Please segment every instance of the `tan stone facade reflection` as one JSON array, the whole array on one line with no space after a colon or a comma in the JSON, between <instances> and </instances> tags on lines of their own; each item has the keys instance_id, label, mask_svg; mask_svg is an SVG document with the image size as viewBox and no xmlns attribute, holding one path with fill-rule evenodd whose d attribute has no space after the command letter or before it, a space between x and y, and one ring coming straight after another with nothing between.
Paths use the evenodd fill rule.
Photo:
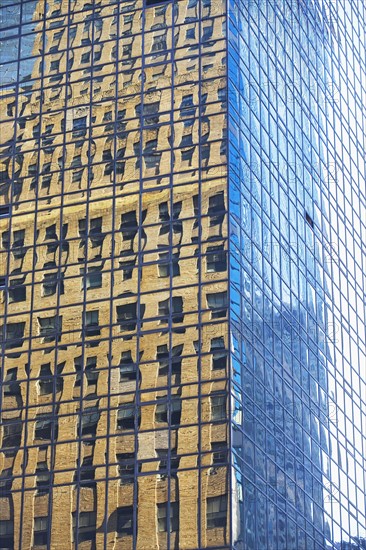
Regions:
<instances>
[{"instance_id":1,"label":"tan stone facade reflection","mask_svg":"<svg viewBox=\"0 0 366 550\"><path fill-rule=\"evenodd\" d=\"M14 89L3 94L1 107L2 133L2 213L0 220L3 342L2 433L0 460L1 548L108 549L228 548L230 543L228 491L228 437L227 210L224 2L177 1L146 7L140 2L95 2L93 11L86 1L53 2L39 2L31 19L37 22L33 51L35 67L16 97Z\"/></svg>"}]
</instances>

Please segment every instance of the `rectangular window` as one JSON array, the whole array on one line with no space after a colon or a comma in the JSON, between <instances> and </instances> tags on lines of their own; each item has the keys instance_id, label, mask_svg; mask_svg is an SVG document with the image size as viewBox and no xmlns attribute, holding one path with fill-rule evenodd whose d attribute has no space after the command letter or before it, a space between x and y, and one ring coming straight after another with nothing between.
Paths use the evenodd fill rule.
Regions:
<instances>
[{"instance_id":1,"label":"rectangular window","mask_svg":"<svg viewBox=\"0 0 366 550\"><path fill-rule=\"evenodd\" d=\"M56 294L57 287L58 281L60 284L60 294L64 294L64 288L63 275L62 273L59 281L58 277L58 272L52 273L45 273L43 277L43 293L42 291L43 296L48 296Z\"/></svg>"},{"instance_id":2,"label":"rectangular window","mask_svg":"<svg viewBox=\"0 0 366 550\"><path fill-rule=\"evenodd\" d=\"M50 365L50 363L46 364L41 366L41 367L39 383L39 391L40 395L45 395L49 394L53 392L53 377Z\"/></svg>"},{"instance_id":3,"label":"rectangular window","mask_svg":"<svg viewBox=\"0 0 366 550\"><path fill-rule=\"evenodd\" d=\"M57 336L58 340L62 331L62 317L54 316L52 317L38 318L39 328L39 336L43 338L43 342L50 342L54 341Z\"/></svg>"},{"instance_id":4,"label":"rectangular window","mask_svg":"<svg viewBox=\"0 0 366 550\"><path fill-rule=\"evenodd\" d=\"M13 520L0 520L0 536L1 544L4 549L9 549L9 550L14 548L14 540L13 536L14 532L14 525Z\"/></svg>"},{"instance_id":5,"label":"rectangular window","mask_svg":"<svg viewBox=\"0 0 366 550\"><path fill-rule=\"evenodd\" d=\"M81 267L80 273L85 275L84 281L83 286L83 290L85 285L86 290L102 287L102 266L91 266L87 268L87 273L85 274L85 269Z\"/></svg>"},{"instance_id":6,"label":"rectangular window","mask_svg":"<svg viewBox=\"0 0 366 550\"><path fill-rule=\"evenodd\" d=\"M220 337L211 339L211 346L210 350L212 353L212 369L217 370L226 368L227 360L227 352L225 348L225 343L223 337Z\"/></svg>"},{"instance_id":7,"label":"rectangular window","mask_svg":"<svg viewBox=\"0 0 366 550\"><path fill-rule=\"evenodd\" d=\"M159 470L161 478L167 477L168 472L168 468L169 456L168 449L156 449L157 456L160 460L159 465ZM177 455L175 447L174 449L171 449L170 458L170 474L172 475L176 474L179 464L180 459Z\"/></svg>"},{"instance_id":8,"label":"rectangular window","mask_svg":"<svg viewBox=\"0 0 366 550\"><path fill-rule=\"evenodd\" d=\"M122 237L124 241L127 240L133 240L136 235L138 231L138 227L136 213L135 211L131 211L121 215L121 224L120 229L122 233Z\"/></svg>"},{"instance_id":9,"label":"rectangular window","mask_svg":"<svg viewBox=\"0 0 366 550\"><path fill-rule=\"evenodd\" d=\"M132 358L131 351L122 352L119 366L120 370L120 382L134 380L136 380L137 374L137 367L136 363L134 363Z\"/></svg>"},{"instance_id":10,"label":"rectangular window","mask_svg":"<svg viewBox=\"0 0 366 550\"><path fill-rule=\"evenodd\" d=\"M18 284L24 281L24 279L17 279L19 280L14 280L10 282L9 293L9 304L15 302L24 302L26 298L26 287L22 285L23 286L15 286Z\"/></svg>"},{"instance_id":11,"label":"rectangular window","mask_svg":"<svg viewBox=\"0 0 366 550\"><path fill-rule=\"evenodd\" d=\"M183 345L174 346L171 351L171 359L169 355L168 345L157 346L157 359L159 362L159 376L166 376L169 371L169 363L171 363L171 374L181 374L181 366L182 360L181 356L183 349Z\"/></svg>"},{"instance_id":12,"label":"rectangular window","mask_svg":"<svg viewBox=\"0 0 366 550\"><path fill-rule=\"evenodd\" d=\"M100 412L97 406L92 407L88 407L83 410L81 416L81 430L79 430L79 435L83 436L87 435L96 436L97 428L100 416Z\"/></svg>"},{"instance_id":13,"label":"rectangular window","mask_svg":"<svg viewBox=\"0 0 366 550\"><path fill-rule=\"evenodd\" d=\"M172 322L175 323L179 323L183 322L184 315L182 315L183 309L183 301L182 297L173 297L171 303L172 310L170 313L170 301L169 299L162 301L158 303L158 316L168 317L171 312ZM168 323L168 319L166 318L161 320L162 323Z\"/></svg>"},{"instance_id":14,"label":"rectangular window","mask_svg":"<svg viewBox=\"0 0 366 550\"><path fill-rule=\"evenodd\" d=\"M96 533L96 511L90 512L80 512L79 515L78 529L76 533L76 513L73 514L74 540L80 543L86 541L95 541Z\"/></svg>"},{"instance_id":15,"label":"rectangular window","mask_svg":"<svg viewBox=\"0 0 366 550\"><path fill-rule=\"evenodd\" d=\"M168 502L157 505L158 531L161 532L173 532L178 530L179 526L179 502L170 502L169 511L168 510Z\"/></svg>"},{"instance_id":16,"label":"rectangular window","mask_svg":"<svg viewBox=\"0 0 366 550\"><path fill-rule=\"evenodd\" d=\"M36 416L35 429L35 434L33 438L43 440L50 440L52 437L52 428L53 422L52 418L50 418L48 414L40 414ZM57 439L57 425L55 422L55 427L54 438Z\"/></svg>"},{"instance_id":17,"label":"rectangular window","mask_svg":"<svg viewBox=\"0 0 366 550\"><path fill-rule=\"evenodd\" d=\"M23 346L24 331L25 327L25 321L20 323L9 323L6 325L5 342L5 349L11 349ZM1 327L0 334L0 340L3 333L3 327Z\"/></svg>"},{"instance_id":18,"label":"rectangular window","mask_svg":"<svg viewBox=\"0 0 366 550\"><path fill-rule=\"evenodd\" d=\"M212 319L225 317L227 313L227 292L217 292L219 293L206 294L208 307L211 311L211 317Z\"/></svg>"},{"instance_id":19,"label":"rectangular window","mask_svg":"<svg viewBox=\"0 0 366 550\"><path fill-rule=\"evenodd\" d=\"M91 336L100 335L99 320L99 310L95 310L93 311L86 312L85 317L85 332L86 336Z\"/></svg>"},{"instance_id":20,"label":"rectangular window","mask_svg":"<svg viewBox=\"0 0 366 550\"><path fill-rule=\"evenodd\" d=\"M44 546L48 544L48 516L43 517L34 518L34 546Z\"/></svg>"},{"instance_id":21,"label":"rectangular window","mask_svg":"<svg viewBox=\"0 0 366 550\"><path fill-rule=\"evenodd\" d=\"M133 506L124 506L126 507L121 507L117 509L117 532L120 537L133 536Z\"/></svg>"},{"instance_id":22,"label":"rectangular window","mask_svg":"<svg viewBox=\"0 0 366 550\"><path fill-rule=\"evenodd\" d=\"M10 205L1 205L0 208L0 218L5 217L9 217L10 215Z\"/></svg>"},{"instance_id":23,"label":"rectangular window","mask_svg":"<svg viewBox=\"0 0 366 550\"><path fill-rule=\"evenodd\" d=\"M135 453L124 453L117 455L118 467L119 475L121 479L121 483L125 484L134 483L134 473Z\"/></svg>"},{"instance_id":24,"label":"rectangular window","mask_svg":"<svg viewBox=\"0 0 366 550\"><path fill-rule=\"evenodd\" d=\"M135 426L135 414L136 416L137 425L139 426L140 422L140 411L136 411L136 406L132 403L118 410L117 417L117 425L118 429L123 430L133 430Z\"/></svg>"},{"instance_id":25,"label":"rectangular window","mask_svg":"<svg viewBox=\"0 0 366 550\"><path fill-rule=\"evenodd\" d=\"M36 474L36 478L37 494L40 495L49 493L50 483L50 475L47 463L42 461L37 463Z\"/></svg>"},{"instance_id":26,"label":"rectangular window","mask_svg":"<svg viewBox=\"0 0 366 550\"><path fill-rule=\"evenodd\" d=\"M222 272L226 271L227 267L226 252L224 249L223 245L219 246L213 246L207 248L207 255L206 259L207 265L207 272Z\"/></svg>"},{"instance_id":27,"label":"rectangular window","mask_svg":"<svg viewBox=\"0 0 366 550\"><path fill-rule=\"evenodd\" d=\"M10 369L6 372L4 380L3 387L4 395L19 395L20 393L20 383L16 381L17 379L17 373L18 369L16 367L11 369Z\"/></svg>"},{"instance_id":28,"label":"rectangular window","mask_svg":"<svg viewBox=\"0 0 366 550\"><path fill-rule=\"evenodd\" d=\"M211 449L213 454L212 459L212 464L214 465L218 465L223 464L227 462L227 443L224 441L220 442L215 442L211 443Z\"/></svg>"},{"instance_id":29,"label":"rectangular window","mask_svg":"<svg viewBox=\"0 0 366 550\"><path fill-rule=\"evenodd\" d=\"M80 470L80 481L83 487L95 487L95 467L93 464L93 457L86 457L83 461ZM75 471L76 480L74 476L75 481L77 481L77 471Z\"/></svg>"},{"instance_id":30,"label":"rectangular window","mask_svg":"<svg viewBox=\"0 0 366 550\"><path fill-rule=\"evenodd\" d=\"M156 423L168 423L168 408L170 408L170 425L179 425L181 416L181 399L173 398L170 403L170 407L168 407L168 403L166 401L160 402L156 405L155 418Z\"/></svg>"},{"instance_id":31,"label":"rectangular window","mask_svg":"<svg viewBox=\"0 0 366 550\"><path fill-rule=\"evenodd\" d=\"M222 495L220 496L207 498L207 529L222 528L226 526L227 522L227 495Z\"/></svg>"},{"instance_id":32,"label":"rectangular window","mask_svg":"<svg viewBox=\"0 0 366 550\"><path fill-rule=\"evenodd\" d=\"M19 447L21 442L22 428L22 424L23 423L16 419L14 420L3 420L3 432L2 447L4 448L15 447Z\"/></svg>"},{"instance_id":33,"label":"rectangular window","mask_svg":"<svg viewBox=\"0 0 366 550\"><path fill-rule=\"evenodd\" d=\"M218 394L220 395L215 395L211 396L211 419L215 421L225 420L226 418L226 395L224 394Z\"/></svg>"},{"instance_id":34,"label":"rectangular window","mask_svg":"<svg viewBox=\"0 0 366 550\"><path fill-rule=\"evenodd\" d=\"M210 218L210 226L213 226L222 224L225 214L225 209L224 194L225 193L221 192L209 198L209 202L208 215Z\"/></svg>"},{"instance_id":35,"label":"rectangular window","mask_svg":"<svg viewBox=\"0 0 366 550\"><path fill-rule=\"evenodd\" d=\"M126 331L132 331L136 329L137 319L137 302L128 304L122 305L116 307L117 315L117 321L120 325L121 330Z\"/></svg>"},{"instance_id":36,"label":"rectangular window","mask_svg":"<svg viewBox=\"0 0 366 550\"><path fill-rule=\"evenodd\" d=\"M180 274L179 258L179 254L174 254L170 255L167 251L166 253L159 253L159 262L158 267L159 273L159 277L168 277L171 275L172 277L179 276Z\"/></svg>"}]
</instances>

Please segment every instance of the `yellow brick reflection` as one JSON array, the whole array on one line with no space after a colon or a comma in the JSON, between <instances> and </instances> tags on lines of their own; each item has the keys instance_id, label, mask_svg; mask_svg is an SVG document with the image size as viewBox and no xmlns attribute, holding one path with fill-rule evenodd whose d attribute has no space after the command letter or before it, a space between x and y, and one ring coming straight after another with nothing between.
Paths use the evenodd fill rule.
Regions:
<instances>
[{"instance_id":1,"label":"yellow brick reflection","mask_svg":"<svg viewBox=\"0 0 366 550\"><path fill-rule=\"evenodd\" d=\"M1 248L1 276L7 276L8 290L1 293L1 324L6 323L3 398L2 450L0 456L2 518L8 522L8 539L15 548L51 547L55 549L73 548L77 539L80 550L98 548L128 549L229 547L228 503L216 512L218 498L228 499L227 443L227 282L226 109L225 100L224 3L175 2L147 8L140 2L98 2L93 13L87 0L65 2L52 1L35 5L34 65L28 81L20 86L15 108L15 88L2 100L1 113L5 159L0 166L5 180L14 182L3 187L2 204L13 202L11 218L0 218ZM16 135L16 155L11 149Z\"/></svg>"}]
</instances>

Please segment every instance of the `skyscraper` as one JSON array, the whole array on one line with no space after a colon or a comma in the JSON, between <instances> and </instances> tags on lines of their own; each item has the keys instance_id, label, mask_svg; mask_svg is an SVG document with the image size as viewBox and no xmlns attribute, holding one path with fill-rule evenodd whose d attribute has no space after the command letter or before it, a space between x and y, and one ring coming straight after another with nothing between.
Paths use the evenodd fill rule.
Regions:
<instances>
[{"instance_id":1,"label":"skyscraper","mask_svg":"<svg viewBox=\"0 0 366 550\"><path fill-rule=\"evenodd\" d=\"M0 260L2 359L1 369L0 548L171 549L303 550L362 546L365 532L365 384L364 277L361 266L365 259L365 35L363 2L332 1L110 0L21 1L0 6L4 45L1 96L1 153Z\"/></svg>"}]
</instances>

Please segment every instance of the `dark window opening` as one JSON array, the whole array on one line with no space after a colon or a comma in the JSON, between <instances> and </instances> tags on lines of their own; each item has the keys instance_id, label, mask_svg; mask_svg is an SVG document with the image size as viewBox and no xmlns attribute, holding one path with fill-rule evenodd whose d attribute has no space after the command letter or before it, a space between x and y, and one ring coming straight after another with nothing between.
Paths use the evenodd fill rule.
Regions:
<instances>
[{"instance_id":1,"label":"dark window opening","mask_svg":"<svg viewBox=\"0 0 366 550\"><path fill-rule=\"evenodd\" d=\"M87 273L85 274L85 269L81 267L80 273L85 275L83 284L83 289L89 290L87 289L102 288L102 266L91 266L87 268Z\"/></svg>"},{"instance_id":2,"label":"dark window opening","mask_svg":"<svg viewBox=\"0 0 366 550\"><path fill-rule=\"evenodd\" d=\"M91 456L84 458L80 470L80 481L83 487L94 487L96 482L95 481L95 466L93 466L93 459Z\"/></svg>"},{"instance_id":3,"label":"dark window opening","mask_svg":"<svg viewBox=\"0 0 366 550\"><path fill-rule=\"evenodd\" d=\"M52 372L50 366L50 362L49 364L43 365L41 367L39 385L39 391L40 395L45 395L49 394L53 392L53 377Z\"/></svg>"},{"instance_id":4,"label":"dark window opening","mask_svg":"<svg viewBox=\"0 0 366 550\"><path fill-rule=\"evenodd\" d=\"M145 5L148 6L160 5L161 4L167 3L168 0L145 0Z\"/></svg>"},{"instance_id":5,"label":"dark window opening","mask_svg":"<svg viewBox=\"0 0 366 550\"><path fill-rule=\"evenodd\" d=\"M37 467L35 472L36 474L36 478L37 494L39 495L48 494L50 487L50 473L48 467L47 462L38 462Z\"/></svg>"},{"instance_id":6,"label":"dark window opening","mask_svg":"<svg viewBox=\"0 0 366 550\"><path fill-rule=\"evenodd\" d=\"M221 192L209 198L209 203L208 214L210 218L210 226L218 225L222 223L225 215L225 209L224 194L225 193Z\"/></svg>"},{"instance_id":7,"label":"dark window opening","mask_svg":"<svg viewBox=\"0 0 366 550\"><path fill-rule=\"evenodd\" d=\"M211 317L212 319L225 317L227 312L227 292L217 292L219 293L207 294L207 300L208 306L211 311Z\"/></svg>"},{"instance_id":8,"label":"dark window opening","mask_svg":"<svg viewBox=\"0 0 366 550\"><path fill-rule=\"evenodd\" d=\"M10 216L10 205L4 205L0 206L0 217L6 217Z\"/></svg>"},{"instance_id":9,"label":"dark window opening","mask_svg":"<svg viewBox=\"0 0 366 550\"><path fill-rule=\"evenodd\" d=\"M3 434L2 447L6 448L13 447L19 447L21 442L22 428L22 423L17 420L3 420Z\"/></svg>"},{"instance_id":10,"label":"dark window opening","mask_svg":"<svg viewBox=\"0 0 366 550\"><path fill-rule=\"evenodd\" d=\"M116 307L117 315L117 322L120 326L121 330L126 331L132 331L136 329L137 319L137 302L128 304L122 305Z\"/></svg>"},{"instance_id":11,"label":"dark window opening","mask_svg":"<svg viewBox=\"0 0 366 550\"><path fill-rule=\"evenodd\" d=\"M211 340L211 347L210 351L212 352L212 369L217 370L226 368L227 362L227 352L226 352L224 339L223 337L219 337Z\"/></svg>"},{"instance_id":12,"label":"dark window opening","mask_svg":"<svg viewBox=\"0 0 366 550\"><path fill-rule=\"evenodd\" d=\"M215 465L221 465L227 462L227 446L226 442L213 442L212 444L211 442L212 458L212 464Z\"/></svg>"},{"instance_id":13,"label":"dark window opening","mask_svg":"<svg viewBox=\"0 0 366 550\"><path fill-rule=\"evenodd\" d=\"M25 236L25 230L17 230L19 231L14 231L13 235L13 239L12 252L15 259L23 259L26 253L26 250L24 246Z\"/></svg>"},{"instance_id":14,"label":"dark window opening","mask_svg":"<svg viewBox=\"0 0 366 550\"><path fill-rule=\"evenodd\" d=\"M121 382L125 381L136 380L137 376L137 365L133 361L130 349L129 351L122 352L119 366L120 370L120 380Z\"/></svg>"},{"instance_id":15,"label":"dark window opening","mask_svg":"<svg viewBox=\"0 0 366 550\"><path fill-rule=\"evenodd\" d=\"M171 358L169 355L168 345L164 345L158 346L157 351L157 359L159 362L159 376L166 376L169 371L169 363L171 363L171 373L181 375L181 368L182 360L181 356L183 349L183 343L182 345L174 346L172 349Z\"/></svg>"},{"instance_id":16,"label":"dark window opening","mask_svg":"<svg viewBox=\"0 0 366 550\"><path fill-rule=\"evenodd\" d=\"M6 468L1 472L0 477L0 495L5 496L10 496L13 481L12 468ZM0 541L2 540L1 535L1 530L0 533Z\"/></svg>"},{"instance_id":17,"label":"dark window opening","mask_svg":"<svg viewBox=\"0 0 366 550\"><path fill-rule=\"evenodd\" d=\"M135 418L136 416L137 425L140 426L140 410L136 411L135 405L133 403L123 407L118 410L117 417L117 425L118 429L133 430L135 426Z\"/></svg>"},{"instance_id":18,"label":"dark window opening","mask_svg":"<svg viewBox=\"0 0 366 550\"><path fill-rule=\"evenodd\" d=\"M46 343L54 341L57 337L58 341L60 339L60 335L62 331L62 317L53 316L55 317L42 318L38 318L39 327L39 336L43 338L43 342Z\"/></svg>"},{"instance_id":19,"label":"dark window opening","mask_svg":"<svg viewBox=\"0 0 366 550\"><path fill-rule=\"evenodd\" d=\"M215 421L219 421L227 419L226 418L226 395L224 394L218 394L220 395L215 395L211 396L211 419Z\"/></svg>"},{"instance_id":20,"label":"dark window opening","mask_svg":"<svg viewBox=\"0 0 366 550\"><path fill-rule=\"evenodd\" d=\"M24 337L25 321L20 323L9 323L6 325L5 342L5 349L11 349L16 348L22 346L24 341L23 338ZM0 334L0 338L3 333L3 327L1 327Z\"/></svg>"},{"instance_id":21,"label":"dark window opening","mask_svg":"<svg viewBox=\"0 0 366 550\"><path fill-rule=\"evenodd\" d=\"M207 247L207 272L221 272L226 271L227 267L226 251L224 249L223 245L219 246Z\"/></svg>"},{"instance_id":22,"label":"dark window opening","mask_svg":"<svg viewBox=\"0 0 366 550\"><path fill-rule=\"evenodd\" d=\"M117 455L118 467L119 476L120 476L122 484L129 484L134 482L135 460L135 453L124 453ZM141 470L141 464L137 464L139 473Z\"/></svg>"},{"instance_id":23,"label":"dark window opening","mask_svg":"<svg viewBox=\"0 0 366 550\"><path fill-rule=\"evenodd\" d=\"M160 460L159 465L159 471L161 478L167 477L168 471L168 466L169 458L168 449L156 449L157 456ZM175 475L179 466L180 458L181 457L177 457L176 450L175 448L171 450L170 457L170 474Z\"/></svg>"},{"instance_id":24,"label":"dark window opening","mask_svg":"<svg viewBox=\"0 0 366 550\"><path fill-rule=\"evenodd\" d=\"M90 512L80 512L78 519L78 529L76 532L76 513L73 513L74 541L80 542L89 541L95 541L96 533L96 511Z\"/></svg>"},{"instance_id":25,"label":"dark window opening","mask_svg":"<svg viewBox=\"0 0 366 550\"><path fill-rule=\"evenodd\" d=\"M207 529L220 528L225 527L227 522L227 496L225 495L215 497L211 497L207 498Z\"/></svg>"},{"instance_id":26,"label":"dark window opening","mask_svg":"<svg viewBox=\"0 0 366 550\"><path fill-rule=\"evenodd\" d=\"M179 527L179 502L170 502L168 506L168 502L165 503L159 504L157 506L158 528L158 532L170 532L177 531ZM168 511L169 508L170 514Z\"/></svg>"},{"instance_id":27,"label":"dark window opening","mask_svg":"<svg viewBox=\"0 0 366 550\"><path fill-rule=\"evenodd\" d=\"M117 509L117 532L120 537L131 536L133 535L133 506L127 506L125 507L121 507Z\"/></svg>"},{"instance_id":28,"label":"dark window opening","mask_svg":"<svg viewBox=\"0 0 366 550\"><path fill-rule=\"evenodd\" d=\"M48 545L48 516L43 517L34 518L34 546L44 546Z\"/></svg>"},{"instance_id":29,"label":"dark window opening","mask_svg":"<svg viewBox=\"0 0 366 550\"><path fill-rule=\"evenodd\" d=\"M159 166L162 153L156 150L158 144L157 140L154 139L147 142L143 152L144 160L145 160L146 168L150 169L151 168L156 168Z\"/></svg>"},{"instance_id":30,"label":"dark window opening","mask_svg":"<svg viewBox=\"0 0 366 550\"><path fill-rule=\"evenodd\" d=\"M35 429L35 439L48 440L52 439L52 429L53 421L48 414L40 414L36 416ZM57 439L57 425L55 421L54 437Z\"/></svg>"},{"instance_id":31,"label":"dark window opening","mask_svg":"<svg viewBox=\"0 0 366 550\"><path fill-rule=\"evenodd\" d=\"M14 525L13 520L0 520L0 537L2 548L9 550L13 549L14 547Z\"/></svg>"},{"instance_id":32,"label":"dark window opening","mask_svg":"<svg viewBox=\"0 0 366 550\"><path fill-rule=\"evenodd\" d=\"M82 411L80 425L78 431L78 437L88 435L95 436L96 434L98 422L99 422L100 414L99 408L95 406L86 408Z\"/></svg>"},{"instance_id":33,"label":"dark window opening","mask_svg":"<svg viewBox=\"0 0 366 550\"><path fill-rule=\"evenodd\" d=\"M169 252L159 253L159 263L158 265L159 277L168 277L171 275L172 277L179 276L180 274L179 258L179 254L172 254L170 258Z\"/></svg>"},{"instance_id":34,"label":"dark window opening","mask_svg":"<svg viewBox=\"0 0 366 550\"><path fill-rule=\"evenodd\" d=\"M85 375L87 380L87 385L90 386L95 384L98 382L99 374L99 373L97 369L97 358L95 357L88 357L86 361L85 371Z\"/></svg>"},{"instance_id":35,"label":"dark window opening","mask_svg":"<svg viewBox=\"0 0 366 550\"><path fill-rule=\"evenodd\" d=\"M122 233L122 237L124 241L127 240L133 240L136 235L138 231L138 227L136 214L135 210L122 215L120 229Z\"/></svg>"},{"instance_id":36,"label":"dark window opening","mask_svg":"<svg viewBox=\"0 0 366 550\"><path fill-rule=\"evenodd\" d=\"M99 318L99 310L94 310L96 311L92 311L86 312L85 319L85 332L86 336L93 336L100 335Z\"/></svg>"},{"instance_id":37,"label":"dark window opening","mask_svg":"<svg viewBox=\"0 0 366 550\"><path fill-rule=\"evenodd\" d=\"M180 399L172 399L170 403L170 408L167 402L158 402L156 406L155 417L155 421L158 423L169 423L169 408L170 410L170 425L179 425L181 416L181 403Z\"/></svg>"},{"instance_id":38,"label":"dark window opening","mask_svg":"<svg viewBox=\"0 0 366 550\"><path fill-rule=\"evenodd\" d=\"M17 380L17 368L13 368L8 370L5 376L4 382L3 385L4 395L20 395L20 384Z\"/></svg>"},{"instance_id":39,"label":"dark window opening","mask_svg":"<svg viewBox=\"0 0 366 550\"><path fill-rule=\"evenodd\" d=\"M123 281L132 279L133 274L133 270L135 266L135 260L132 260L124 262L119 261L122 272L122 277Z\"/></svg>"},{"instance_id":40,"label":"dark window opening","mask_svg":"<svg viewBox=\"0 0 366 550\"><path fill-rule=\"evenodd\" d=\"M158 315L164 317L161 319L161 323L168 323L168 318L171 313L172 323L182 323L184 319L184 315L182 315L183 311L183 297L173 297L171 302L172 310L170 312L170 301L169 299L162 301L158 303Z\"/></svg>"}]
</instances>

